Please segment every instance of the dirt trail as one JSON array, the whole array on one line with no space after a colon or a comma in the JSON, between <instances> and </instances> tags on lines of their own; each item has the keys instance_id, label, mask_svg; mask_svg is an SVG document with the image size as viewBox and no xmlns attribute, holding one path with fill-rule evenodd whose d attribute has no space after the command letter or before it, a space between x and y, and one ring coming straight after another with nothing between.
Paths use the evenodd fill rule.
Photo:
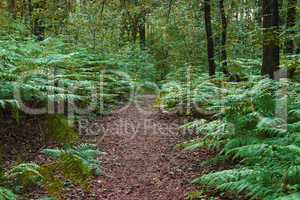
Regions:
<instances>
[{"instance_id":1,"label":"dirt trail","mask_svg":"<svg viewBox=\"0 0 300 200\"><path fill-rule=\"evenodd\" d=\"M160 114L152 108L153 102L153 98L146 96L136 106L132 105L96 122L96 127L101 127L102 135L97 138L98 146L108 154L102 157L105 176L94 181L91 188L91 192L85 193L79 191L70 193L70 199L89 199L130 200L180 200L185 199L185 193L195 189L189 182L199 175L199 167L197 167L200 159L206 159L208 156L206 152L197 152L191 153L183 152L175 148L176 145L187 140L186 136L178 129L182 121L176 117L168 116Z\"/></svg>"}]
</instances>

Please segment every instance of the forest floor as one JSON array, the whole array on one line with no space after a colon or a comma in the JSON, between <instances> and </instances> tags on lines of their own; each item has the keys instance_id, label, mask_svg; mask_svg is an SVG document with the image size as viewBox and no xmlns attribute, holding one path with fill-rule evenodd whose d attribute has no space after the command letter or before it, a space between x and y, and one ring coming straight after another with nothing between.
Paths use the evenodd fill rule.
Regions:
<instances>
[{"instance_id":1,"label":"forest floor","mask_svg":"<svg viewBox=\"0 0 300 200\"><path fill-rule=\"evenodd\" d=\"M186 122L184 118L179 117L175 114L166 114L154 108L155 96L148 95L144 95L139 100L132 104L115 111L110 115L101 118L92 122L88 126L84 126L84 131L89 137L88 141L96 143L100 150L106 152L101 157L103 172L103 176L98 177L90 185L88 191L84 191L77 187L66 188L65 199L72 200L182 200L187 199L212 200L226 200L229 198L221 197L216 191L205 189L201 198L188 198L187 194L201 189L191 184L191 181L200 175L216 168L215 166L207 166L203 167L201 163L209 159L213 154L205 150L201 150L190 152L180 150L177 145L196 137L195 133L184 130L179 127ZM40 191L35 193L31 197L36 198L48 195ZM36 160L42 160L38 156Z\"/></svg>"},{"instance_id":2,"label":"forest floor","mask_svg":"<svg viewBox=\"0 0 300 200\"><path fill-rule=\"evenodd\" d=\"M101 127L102 134L96 138L97 145L107 154L102 157L103 163L104 177L100 177L91 184L90 192L85 193L72 188L68 196L69 199L87 199L129 200L181 200L186 199L186 193L197 190L190 182L200 174L209 169L201 169L200 165L201 161L206 160L210 157L210 153L206 151L186 152L179 150L176 145L182 143L193 136L180 129L183 119L173 115L166 115L153 108L154 99L150 96L144 96L138 103L114 112L113 114L96 121L93 127ZM204 197L198 199L209 199L209 197ZM216 199L226 199L217 197Z\"/></svg>"}]
</instances>

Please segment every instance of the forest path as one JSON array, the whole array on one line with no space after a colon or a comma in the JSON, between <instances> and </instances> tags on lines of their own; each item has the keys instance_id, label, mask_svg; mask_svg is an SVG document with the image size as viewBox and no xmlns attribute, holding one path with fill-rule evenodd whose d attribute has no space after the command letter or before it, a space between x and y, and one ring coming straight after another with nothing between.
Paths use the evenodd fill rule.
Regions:
<instances>
[{"instance_id":1,"label":"forest path","mask_svg":"<svg viewBox=\"0 0 300 200\"><path fill-rule=\"evenodd\" d=\"M179 128L183 122L178 117L174 116L163 115L153 108L154 100L153 96L144 96L135 105L131 105L115 112L111 115L97 121L94 127L101 127L103 134L98 139L98 146L107 154L102 157L105 176L93 182L90 192L86 193L80 192L72 192L70 199L88 199L129 200L181 200L185 199L185 194L190 191L194 191L196 189L189 183L195 178L199 176L199 168L197 164L202 159L206 160L208 156L205 151L201 152L184 152L176 149L176 145L187 140L188 135L183 133Z\"/></svg>"}]
</instances>

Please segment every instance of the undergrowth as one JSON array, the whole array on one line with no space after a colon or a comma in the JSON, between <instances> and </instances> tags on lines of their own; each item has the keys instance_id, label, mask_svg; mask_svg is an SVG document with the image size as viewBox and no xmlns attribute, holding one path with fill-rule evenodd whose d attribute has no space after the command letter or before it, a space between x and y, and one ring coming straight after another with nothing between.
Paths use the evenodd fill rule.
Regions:
<instances>
[{"instance_id":1,"label":"undergrowth","mask_svg":"<svg viewBox=\"0 0 300 200\"><path fill-rule=\"evenodd\" d=\"M30 40L21 41L11 40L0 40L0 55L1 59L0 64L0 79L1 83L0 92L0 106L4 109L9 108L17 119L19 109L42 108L46 109L36 112L54 112L54 106L46 107L50 103L54 104L67 102L71 105L76 105L80 108L94 103L98 112L104 112L109 108L108 106L113 104L121 99L125 99L130 90L130 86L128 77L118 72L120 66L112 60L100 57L98 54L91 53L86 49L73 49L61 40L50 38L40 43ZM72 109L76 114L82 110L79 109ZM98 102L91 102L91 98L92 100ZM98 106L103 104L103 107Z\"/></svg>"},{"instance_id":2,"label":"undergrowth","mask_svg":"<svg viewBox=\"0 0 300 200\"><path fill-rule=\"evenodd\" d=\"M0 199L7 200L14 200L22 198L22 194L27 192L35 188L41 188L46 190L50 196L56 199L63 199L63 192L66 187L68 182L75 185L81 186L83 189L88 190L89 181L95 176L101 175L101 163L97 160L98 156L102 154L96 147L88 144L82 144L75 147L67 147L63 149L46 149L42 152L47 156L53 160L51 162L40 165L33 163L22 163L12 167L7 170L2 170L0 177Z\"/></svg>"},{"instance_id":3,"label":"undergrowth","mask_svg":"<svg viewBox=\"0 0 300 200\"><path fill-rule=\"evenodd\" d=\"M192 112L210 112L214 117L210 120L198 119L183 126L185 128L194 129L200 134L199 138L180 145L183 149L192 150L203 148L219 152L208 164L234 163L231 169L213 172L202 176L193 181L193 183L213 187L225 192L229 192L235 195L247 196L252 199L280 200L299 199L300 192L300 139L299 135L300 123L299 84L288 80L276 81L253 76L247 81L238 83L230 82L220 79L198 79L191 84L190 89L179 83L180 87L165 86L165 93L161 98L161 102L166 109L173 110L183 110L188 115Z\"/></svg>"},{"instance_id":4,"label":"undergrowth","mask_svg":"<svg viewBox=\"0 0 300 200\"><path fill-rule=\"evenodd\" d=\"M4 33L0 38L0 115L2 120L13 118L17 124L33 115L47 121L47 127L43 127L47 141L52 140L57 143L64 143L65 149L44 149L42 152L51 159L51 162L39 165L35 163L22 162L9 168L1 169L0 178L0 199L7 200L21 199L34 188L42 188L52 197L56 199L63 199L63 190L71 184L81 186L84 190L88 190L88 186L93 177L102 175L101 164L98 157L103 153L94 146L89 144L77 145L79 136L72 126L78 120L91 114L102 115L107 113L122 101L128 101L132 87L132 79L124 72L135 73L140 62L151 68L151 64L144 62L145 57L130 55L130 51L114 54L97 53L86 48L76 47L59 38L49 38L41 42L28 38L9 37Z\"/></svg>"}]
</instances>

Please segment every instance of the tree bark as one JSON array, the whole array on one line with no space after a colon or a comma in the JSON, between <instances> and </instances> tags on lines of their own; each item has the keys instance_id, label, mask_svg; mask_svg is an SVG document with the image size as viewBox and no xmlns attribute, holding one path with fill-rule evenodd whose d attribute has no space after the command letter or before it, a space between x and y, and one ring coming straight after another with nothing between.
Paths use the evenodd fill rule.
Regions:
<instances>
[{"instance_id":1,"label":"tree bark","mask_svg":"<svg viewBox=\"0 0 300 200\"><path fill-rule=\"evenodd\" d=\"M36 37L38 41L42 41L44 39L45 35L45 27L44 20L41 13L44 9L44 7L46 3L44 0L40 0L38 1L33 3L32 6L33 11L39 11L38 15L33 17L34 16L30 17L33 18L32 23L32 32L35 37L36 35Z\"/></svg>"},{"instance_id":2,"label":"tree bark","mask_svg":"<svg viewBox=\"0 0 300 200\"><path fill-rule=\"evenodd\" d=\"M134 19L131 25L131 28L132 42L135 44L137 40L138 36L138 22L135 20Z\"/></svg>"},{"instance_id":3,"label":"tree bark","mask_svg":"<svg viewBox=\"0 0 300 200\"><path fill-rule=\"evenodd\" d=\"M279 22L279 26L283 26L285 22L285 18L284 17L280 15L283 8L284 2L284 0L277 0L278 2L278 9L279 17L278 15Z\"/></svg>"},{"instance_id":4,"label":"tree bark","mask_svg":"<svg viewBox=\"0 0 300 200\"><path fill-rule=\"evenodd\" d=\"M28 17L29 21L28 19L31 29L32 34L33 32L33 18L32 20L33 16L33 8L32 1L31 0L27 0L28 13Z\"/></svg>"},{"instance_id":5,"label":"tree bark","mask_svg":"<svg viewBox=\"0 0 300 200\"><path fill-rule=\"evenodd\" d=\"M221 63L223 72L227 77L229 74L229 72L227 68L227 53L226 49L227 35L227 25L228 23L225 11L224 4L224 0L219 0L219 6L221 22Z\"/></svg>"},{"instance_id":6,"label":"tree bark","mask_svg":"<svg viewBox=\"0 0 300 200\"><path fill-rule=\"evenodd\" d=\"M209 74L210 76L214 76L216 71L216 67L214 57L214 43L212 30L211 15L211 1L209 0L205 0L204 3L204 12L205 24L207 40L207 49L209 68Z\"/></svg>"},{"instance_id":7,"label":"tree bark","mask_svg":"<svg viewBox=\"0 0 300 200\"><path fill-rule=\"evenodd\" d=\"M167 17L167 23L169 23L170 16L172 8L173 0L169 0L168 10Z\"/></svg>"},{"instance_id":8,"label":"tree bark","mask_svg":"<svg viewBox=\"0 0 300 200\"><path fill-rule=\"evenodd\" d=\"M145 14L143 11L142 16L140 19L139 26L139 31L140 43L140 47L143 51L145 49L146 45L146 30L145 21L146 19Z\"/></svg>"},{"instance_id":9,"label":"tree bark","mask_svg":"<svg viewBox=\"0 0 300 200\"><path fill-rule=\"evenodd\" d=\"M257 7L257 11L255 13L255 17L257 24L259 24L260 27L262 23L262 9L261 4L262 6L262 0L256 0L256 4L255 4Z\"/></svg>"},{"instance_id":10,"label":"tree bark","mask_svg":"<svg viewBox=\"0 0 300 200\"><path fill-rule=\"evenodd\" d=\"M8 3L8 7L9 11L11 14L14 20L15 19L17 18L17 7L16 0L9 0Z\"/></svg>"},{"instance_id":11,"label":"tree bark","mask_svg":"<svg viewBox=\"0 0 300 200\"><path fill-rule=\"evenodd\" d=\"M288 0L287 16L286 27L288 30L288 36L287 40L285 44L285 53L289 55L291 55L294 53L295 47L294 41L291 37L295 34L295 30L293 30L296 24L296 10L297 0ZM288 77L291 78L293 78L295 71L295 69L289 69L288 73Z\"/></svg>"},{"instance_id":12,"label":"tree bark","mask_svg":"<svg viewBox=\"0 0 300 200\"><path fill-rule=\"evenodd\" d=\"M278 0L262 0L263 20L263 62L261 71L262 75L267 75L274 80L275 76L275 72L278 71L280 62L280 52L278 35L279 21L279 17Z\"/></svg>"}]
</instances>

